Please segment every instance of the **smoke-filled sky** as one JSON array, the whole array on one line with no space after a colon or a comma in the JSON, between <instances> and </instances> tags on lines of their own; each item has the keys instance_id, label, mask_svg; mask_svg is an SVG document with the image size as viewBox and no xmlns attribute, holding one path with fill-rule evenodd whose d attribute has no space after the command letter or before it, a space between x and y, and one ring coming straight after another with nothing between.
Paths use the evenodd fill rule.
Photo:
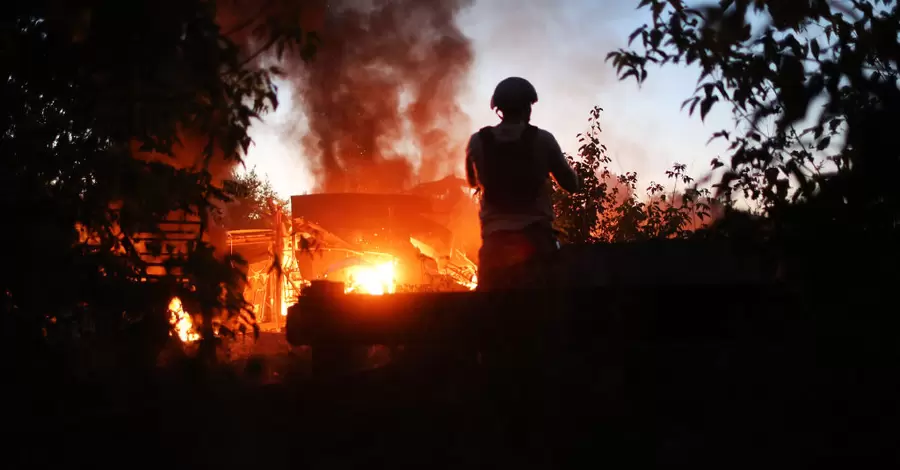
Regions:
<instances>
[{"instance_id":1,"label":"smoke-filled sky","mask_svg":"<svg viewBox=\"0 0 900 470\"><path fill-rule=\"evenodd\" d=\"M665 180L664 171L675 162L685 163L696 177L709 169L709 162L721 149L721 145L706 145L712 132L731 125L723 106L713 110L705 125L680 109L681 103L694 92L697 70L669 67L662 71L651 71L648 81L640 89L633 81L617 82L613 68L603 60L608 52L625 44L628 34L649 19L648 10L634 10L638 0L478 0L455 15L460 31L471 40L471 64L454 93L460 114L444 113L426 125L433 126L450 117L455 125L444 124L444 128L457 127L435 153L440 166L457 165L461 174L463 158L461 148L470 133L499 121L488 105L495 84L509 75L525 76L536 86L540 99L534 109L532 123L555 134L564 150L574 153L578 148L576 135L585 128L589 111L595 104L603 107L604 140L613 159L613 172L637 171L644 183ZM256 143L246 160L248 167L256 166L258 172L267 175L277 192L285 197L314 191L323 187L323 179L317 163L321 161L309 139L310 121L303 116L304 86L283 82L278 93L282 102L279 109L251 131ZM441 107L425 106L427 114L453 104L440 95ZM458 71L437 69L433 71L454 78ZM429 76L422 73L402 80L421 81ZM369 51L356 51L346 57L372 55ZM463 57L459 46L443 45ZM468 2L451 0L437 3L464 4ZM316 98L318 110L323 107L321 96ZM332 122L322 122L324 129L334 127ZM394 148L390 152L417 154ZM415 4L417 0L398 0L402 3ZM423 139L412 137L406 146ZM448 88L444 86L438 94L446 95ZM416 99L405 95L400 101Z\"/></svg>"}]
</instances>

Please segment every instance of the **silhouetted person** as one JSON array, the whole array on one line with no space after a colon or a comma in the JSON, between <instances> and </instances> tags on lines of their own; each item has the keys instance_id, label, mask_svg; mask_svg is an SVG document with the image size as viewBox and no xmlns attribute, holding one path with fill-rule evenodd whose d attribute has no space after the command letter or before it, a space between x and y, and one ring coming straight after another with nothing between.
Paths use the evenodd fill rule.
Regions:
<instances>
[{"instance_id":1,"label":"silhouetted person","mask_svg":"<svg viewBox=\"0 0 900 470\"><path fill-rule=\"evenodd\" d=\"M499 125L486 127L471 136L467 149L467 179L470 186L477 188L481 198L480 214L482 246L479 252L478 286L480 290L531 285L538 283L559 246L553 226L554 214L551 199L551 175L565 191L573 192L579 189L580 183L577 176L566 160L557 141L552 134L530 124L532 105L538 101L537 91L526 79L511 76L498 84L491 99L491 107L501 118Z\"/></svg>"}]
</instances>

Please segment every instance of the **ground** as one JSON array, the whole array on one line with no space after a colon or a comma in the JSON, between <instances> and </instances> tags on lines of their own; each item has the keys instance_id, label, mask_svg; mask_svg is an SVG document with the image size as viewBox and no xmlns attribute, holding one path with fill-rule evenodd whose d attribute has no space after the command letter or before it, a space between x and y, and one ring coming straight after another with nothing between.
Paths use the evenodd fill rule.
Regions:
<instances>
[{"instance_id":1,"label":"ground","mask_svg":"<svg viewBox=\"0 0 900 470\"><path fill-rule=\"evenodd\" d=\"M563 349L535 359L515 350L505 366L437 363L393 363L325 379L309 376L310 350L291 349L279 334L266 334L214 369L204 368L192 361L172 359L163 367L145 372L120 370L111 375L68 378L45 365L9 383L3 442L6 468L109 467L319 469L352 468L566 468L627 467L812 468L828 465L877 469L898 460L898 393L896 323L891 317L867 317L864 312L876 312L874 295L860 292L841 300L823 295L805 299L816 314L792 316L755 306L739 315L710 309L709 316L689 317L692 310L659 312L652 323L633 305L622 305L627 316L596 310ZM383 348L359 356L369 367L383 362ZM647 325L646 336L635 337L633 327Z\"/></svg>"}]
</instances>

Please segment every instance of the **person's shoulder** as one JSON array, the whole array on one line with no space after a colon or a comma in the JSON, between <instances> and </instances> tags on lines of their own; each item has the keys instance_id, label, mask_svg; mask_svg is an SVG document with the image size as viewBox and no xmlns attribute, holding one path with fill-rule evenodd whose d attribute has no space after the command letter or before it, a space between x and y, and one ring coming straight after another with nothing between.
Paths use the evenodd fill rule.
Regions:
<instances>
[{"instance_id":1,"label":"person's shoulder","mask_svg":"<svg viewBox=\"0 0 900 470\"><path fill-rule=\"evenodd\" d=\"M490 130L494 127L492 126L486 126L482 128L481 128L473 133L469 138L469 143L476 142L481 140L481 133L486 130Z\"/></svg>"},{"instance_id":2,"label":"person's shoulder","mask_svg":"<svg viewBox=\"0 0 900 470\"><path fill-rule=\"evenodd\" d=\"M553 133L547 130L548 129L543 129L531 123L531 127L533 127L537 133L537 135L544 139L548 137L554 138L555 140L555 137L553 137Z\"/></svg>"},{"instance_id":3,"label":"person's shoulder","mask_svg":"<svg viewBox=\"0 0 900 470\"><path fill-rule=\"evenodd\" d=\"M486 129L490 129L490 126L488 126L480 128L471 134L470 139L471 140L480 138L480 134Z\"/></svg>"},{"instance_id":4,"label":"person's shoulder","mask_svg":"<svg viewBox=\"0 0 900 470\"><path fill-rule=\"evenodd\" d=\"M481 138L480 134L482 129L480 129L469 136L468 142L466 148L467 153L470 154L473 152L480 152L481 145Z\"/></svg>"},{"instance_id":5,"label":"person's shoulder","mask_svg":"<svg viewBox=\"0 0 900 470\"><path fill-rule=\"evenodd\" d=\"M549 131L536 126L531 125L536 129L536 138L542 142L551 143L555 143L556 139L554 135Z\"/></svg>"}]
</instances>

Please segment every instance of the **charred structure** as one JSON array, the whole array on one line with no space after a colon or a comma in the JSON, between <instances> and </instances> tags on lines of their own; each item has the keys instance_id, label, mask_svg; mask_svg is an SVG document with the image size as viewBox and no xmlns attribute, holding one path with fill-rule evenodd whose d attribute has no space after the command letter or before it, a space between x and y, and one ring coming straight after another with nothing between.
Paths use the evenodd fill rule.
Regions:
<instances>
[{"instance_id":1,"label":"charred structure","mask_svg":"<svg viewBox=\"0 0 900 470\"><path fill-rule=\"evenodd\" d=\"M245 295L264 329L280 329L288 310L314 281L324 280L344 283L343 293L377 295L408 291L456 291L473 289L477 282L475 260L480 241L476 205L461 179L449 177L399 193L330 193L292 196L291 213L279 215L270 229L230 230L227 235L227 250L241 255L249 262ZM281 270L272 270L276 260Z\"/></svg>"},{"instance_id":2,"label":"charred structure","mask_svg":"<svg viewBox=\"0 0 900 470\"><path fill-rule=\"evenodd\" d=\"M428 286L439 289L471 288L475 281L475 265L471 260L478 243L477 233L470 228L477 225L474 202L462 189L461 180L449 178L441 181L418 187L409 192L397 194L336 193L293 196L291 200L292 214L291 228L293 235L291 242L300 273L305 280L326 279L346 282L351 290L361 267L376 268L389 264L393 283L401 289Z\"/></svg>"}]
</instances>

